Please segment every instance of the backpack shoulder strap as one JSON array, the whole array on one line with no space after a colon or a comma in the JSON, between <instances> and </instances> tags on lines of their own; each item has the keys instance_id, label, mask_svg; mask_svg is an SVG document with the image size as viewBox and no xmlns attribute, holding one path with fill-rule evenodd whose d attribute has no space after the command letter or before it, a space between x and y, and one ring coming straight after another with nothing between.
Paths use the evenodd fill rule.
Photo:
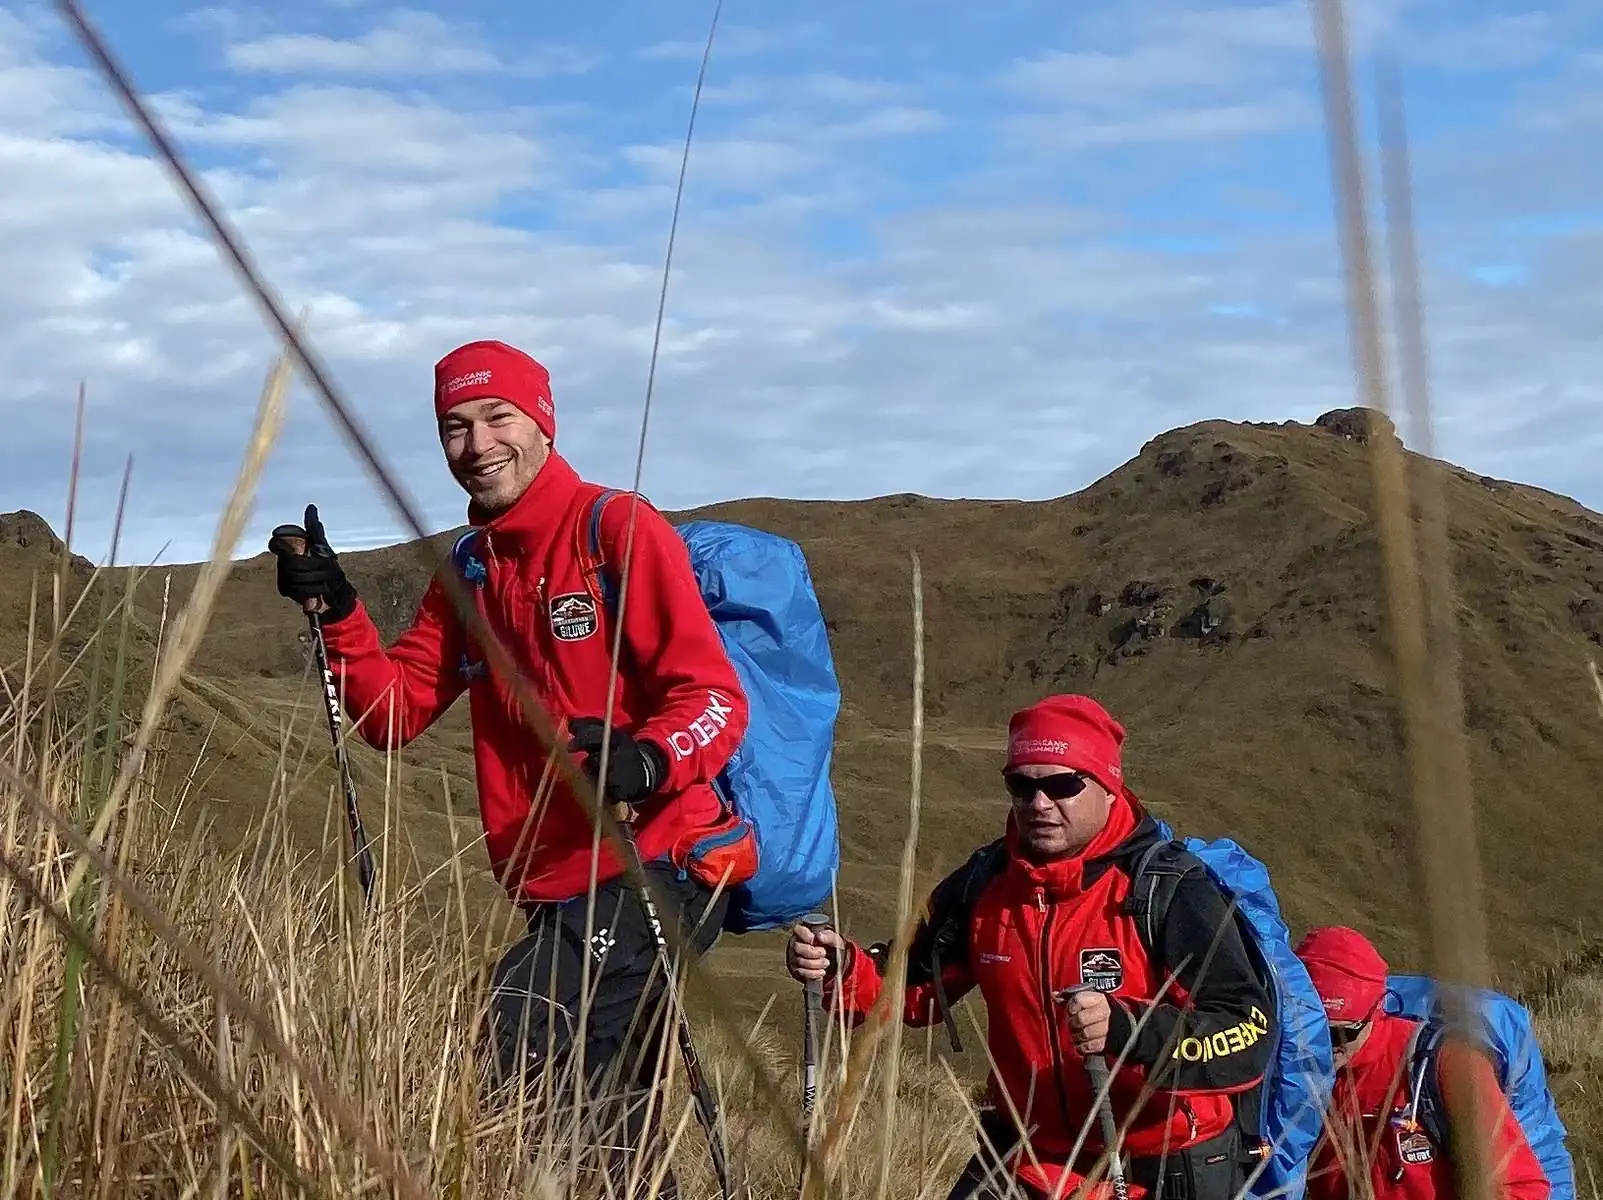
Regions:
<instances>
[{"instance_id":1,"label":"backpack shoulder strap","mask_svg":"<svg viewBox=\"0 0 1603 1200\"><path fill-rule=\"evenodd\" d=\"M1159 943L1158 932L1162 927L1180 880L1192 874L1206 869L1200 860L1180 842L1172 840L1158 840L1142 851L1129 868L1131 881L1129 894L1124 905L1125 912L1136 920L1143 943L1151 952Z\"/></svg>"},{"instance_id":2,"label":"backpack shoulder strap","mask_svg":"<svg viewBox=\"0 0 1603 1200\"><path fill-rule=\"evenodd\" d=\"M601 523L607 505L621 493L613 488L602 488L597 491L586 512L578 539L581 563L587 576L593 576L603 604L612 612L616 612L618 604L618 585L608 567L601 541Z\"/></svg>"},{"instance_id":3,"label":"backpack shoulder strap","mask_svg":"<svg viewBox=\"0 0 1603 1200\"><path fill-rule=\"evenodd\" d=\"M1411 1039L1404 1060L1409 1063L1411 1096L1410 1115L1444 1153L1450 1149L1451 1125L1442 1091L1439 1068L1440 1054L1450 1034L1445 1016L1438 1012L1420 1022ZM1467 1039L1460 1037L1460 1045L1486 1058L1496 1074L1495 1050L1473 1036Z\"/></svg>"},{"instance_id":4,"label":"backpack shoulder strap","mask_svg":"<svg viewBox=\"0 0 1603 1200\"><path fill-rule=\"evenodd\" d=\"M924 934L910 947L909 966L914 980L922 979L926 973L935 993L936 1003L955 1053L962 1053L962 1046L942 979L943 968L966 958L970 920L974 906L982 892L1005 868L1008 852L1004 837L975 850L964 865L937 884L931 895L929 915Z\"/></svg>"},{"instance_id":5,"label":"backpack shoulder strap","mask_svg":"<svg viewBox=\"0 0 1603 1200\"><path fill-rule=\"evenodd\" d=\"M487 578L485 564L473 553L481 530L476 527L468 530L458 537L454 543L450 555L452 564L468 585L477 588L482 588Z\"/></svg>"},{"instance_id":6,"label":"backpack shoulder strap","mask_svg":"<svg viewBox=\"0 0 1603 1200\"><path fill-rule=\"evenodd\" d=\"M1409 1042L1404 1061L1408 1064L1410 1096L1408 1117L1417 1122L1436 1147L1444 1152L1448 1152L1450 1130L1441 1093L1437 1066L1440 1050L1446 1036L1446 1025L1438 1015L1419 1022Z\"/></svg>"},{"instance_id":7,"label":"backpack shoulder strap","mask_svg":"<svg viewBox=\"0 0 1603 1200\"><path fill-rule=\"evenodd\" d=\"M482 609L482 598L480 594L487 581L487 570L482 560L474 553L481 530L475 526L460 535L453 544L450 555L450 563L473 593L473 602ZM457 670L461 678L469 682L488 677L489 670L486 662L471 655L472 640L464 628L464 643Z\"/></svg>"}]
</instances>

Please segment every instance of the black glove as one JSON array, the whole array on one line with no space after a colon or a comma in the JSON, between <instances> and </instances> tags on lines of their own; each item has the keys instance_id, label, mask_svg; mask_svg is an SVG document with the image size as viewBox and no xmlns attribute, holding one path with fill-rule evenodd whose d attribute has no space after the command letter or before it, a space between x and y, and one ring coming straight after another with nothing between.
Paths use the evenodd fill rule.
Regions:
<instances>
[{"instance_id":1,"label":"black glove","mask_svg":"<svg viewBox=\"0 0 1603 1200\"><path fill-rule=\"evenodd\" d=\"M611 730L604 795L608 801L636 805L648 798L660 787L667 774L666 756L660 748L649 742L638 741L626 731L615 727ZM571 753L587 755L581 766L593 783L598 780L604 723L600 718L575 718L570 724L571 738L568 748Z\"/></svg>"},{"instance_id":2,"label":"black glove","mask_svg":"<svg viewBox=\"0 0 1603 1200\"><path fill-rule=\"evenodd\" d=\"M277 585L279 594L306 607L308 602L321 601L321 618L326 623L336 622L353 613L357 599L356 591L345 575L334 552L328 542L315 505L308 505L305 511L305 528L291 525L278 526L272 533L268 549L277 556ZM315 606L308 611L319 611Z\"/></svg>"}]
</instances>

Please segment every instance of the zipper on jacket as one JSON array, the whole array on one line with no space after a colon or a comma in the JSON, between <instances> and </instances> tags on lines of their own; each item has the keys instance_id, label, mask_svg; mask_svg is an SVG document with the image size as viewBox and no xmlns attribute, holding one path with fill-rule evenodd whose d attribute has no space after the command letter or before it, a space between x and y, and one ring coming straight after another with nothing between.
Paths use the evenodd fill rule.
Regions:
<instances>
[{"instance_id":1,"label":"zipper on jacket","mask_svg":"<svg viewBox=\"0 0 1603 1200\"><path fill-rule=\"evenodd\" d=\"M1038 971L1044 1018L1046 1022L1049 1047L1053 1064L1053 1073L1065 1134L1072 1128L1067 1088L1065 1082L1066 1065L1058 1034L1056 1002L1051 986L1051 931L1052 911L1046 902L1044 889L1037 887L1035 894L1038 910L1044 914L1041 927Z\"/></svg>"},{"instance_id":2,"label":"zipper on jacket","mask_svg":"<svg viewBox=\"0 0 1603 1200\"><path fill-rule=\"evenodd\" d=\"M1188 1125L1185 1147L1190 1147L1196 1143L1199 1132L1199 1125L1195 1110L1189 1098L1182 1095L1178 1097L1178 1107L1184 1112Z\"/></svg>"}]
</instances>

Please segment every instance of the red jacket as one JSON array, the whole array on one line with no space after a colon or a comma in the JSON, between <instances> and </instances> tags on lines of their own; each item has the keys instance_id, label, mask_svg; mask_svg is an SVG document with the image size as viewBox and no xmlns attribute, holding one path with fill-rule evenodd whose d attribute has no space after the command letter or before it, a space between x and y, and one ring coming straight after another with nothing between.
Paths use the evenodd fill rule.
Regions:
<instances>
[{"instance_id":1,"label":"red jacket","mask_svg":"<svg viewBox=\"0 0 1603 1200\"><path fill-rule=\"evenodd\" d=\"M1106 1057L1114 1071L1110 1093L1126 1156L1149 1159L1214 1138L1234 1121L1234 1095L1259 1084L1273 1048L1272 1001L1254 971L1220 891L1205 876L1188 873L1179 884L1150 954L1134 917L1124 912L1133 861L1158 840L1157 826L1128 791L1116 801L1106 827L1081 855L1040 865L1021 856L1011 815L1007 835L936 886L910 946L904 1022L921 1027L939 1020L936 975L951 1003L977 987L989 1012L990 1099L1002 1116L1012 1104L1031 1133L1031 1147L1055 1175L1068 1166L1087 1173L1103 1151L1083 1059L1076 1051L1057 991L1093 980L1111 998L1113 1014ZM853 1023L863 1018L882 990L888 948L848 946L839 988L825 988L831 1007L843 1006ZM1083 1158L1067 1162L1083 1130ZM1033 1186L1051 1186L1047 1181L1019 1172ZM1204 978L1198 979L1200 961L1211 952ZM957 933L942 951L942 930Z\"/></svg>"},{"instance_id":2,"label":"red jacket","mask_svg":"<svg viewBox=\"0 0 1603 1200\"><path fill-rule=\"evenodd\" d=\"M594 802L574 797L552 765L548 799L532 810L547 760L506 683L468 665L484 659L467 637L450 596L437 578L428 587L413 625L386 651L364 606L325 630L331 664L364 739L379 750L404 746L426 730L466 688L470 697L479 803L492 867L513 898L550 902L583 894L589 886ZM645 499L621 494L605 508L599 532L603 559L616 573L624 564L631 507L636 511L613 724L662 749L669 768L658 794L635 808L634 825L642 858L648 862L720 824L722 805L711 784L740 743L748 720L747 701L700 593L683 540ZM487 570L479 608L564 736L567 719L605 716L614 628L592 573L587 573L589 505L602 489L581 479L555 451L514 507L482 525L474 551ZM621 874L622 864L610 840L602 838L598 880Z\"/></svg>"},{"instance_id":3,"label":"red jacket","mask_svg":"<svg viewBox=\"0 0 1603 1200\"><path fill-rule=\"evenodd\" d=\"M1454 1200L1457 1194L1451 1161L1408 1117L1412 1101L1409 1052L1417 1021L1384 1013L1378 1015L1367 1041L1338 1077L1327 1133L1316 1150L1309 1174L1308 1200L1356 1200L1372 1193L1374 1200ZM1548 1200L1552 1189L1497 1081L1490 1063L1480 1054L1451 1039L1441 1047L1438 1070L1444 1072L1453 1061L1473 1079L1484 1133L1482 1144L1494 1148L1489 1164L1497 1173L1492 1195L1500 1200Z\"/></svg>"}]
</instances>

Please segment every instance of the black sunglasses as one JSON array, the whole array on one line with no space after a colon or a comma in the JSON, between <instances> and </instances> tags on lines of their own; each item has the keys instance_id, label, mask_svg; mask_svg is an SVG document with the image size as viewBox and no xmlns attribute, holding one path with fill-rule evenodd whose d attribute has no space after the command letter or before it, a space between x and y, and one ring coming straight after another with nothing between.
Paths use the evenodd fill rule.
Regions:
<instances>
[{"instance_id":1,"label":"black sunglasses","mask_svg":"<svg viewBox=\"0 0 1603 1200\"><path fill-rule=\"evenodd\" d=\"M1328 1023L1333 1044L1339 1047L1346 1047L1358 1039L1368 1027L1369 1021L1358 1021L1360 1022Z\"/></svg>"},{"instance_id":2,"label":"black sunglasses","mask_svg":"<svg viewBox=\"0 0 1603 1200\"><path fill-rule=\"evenodd\" d=\"M1044 793L1051 800L1060 801L1072 798L1080 793L1087 786L1088 779L1085 775L1074 773L1063 773L1036 777L1013 771L1004 771L1003 778L1006 789L1011 798L1021 803L1031 801L1038 792Z\"/></svg>"}]
</instances>

